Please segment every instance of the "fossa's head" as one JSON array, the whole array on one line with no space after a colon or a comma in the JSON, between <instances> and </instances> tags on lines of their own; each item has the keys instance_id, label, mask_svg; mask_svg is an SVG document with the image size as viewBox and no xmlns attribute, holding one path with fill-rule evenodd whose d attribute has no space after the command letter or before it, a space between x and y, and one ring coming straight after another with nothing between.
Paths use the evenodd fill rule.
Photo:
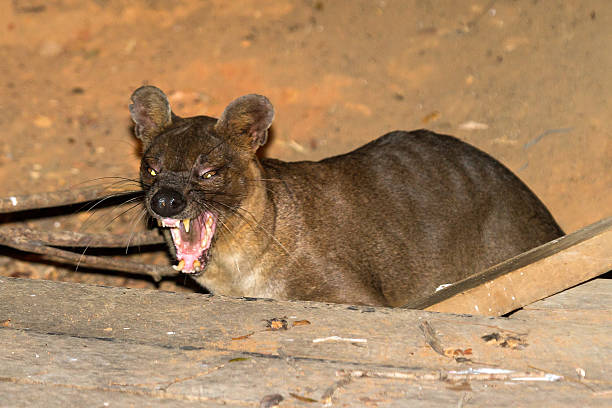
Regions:
<instances>
[{"instance_id":1,"label":"fossa's head","mask_svg":"<svg viewBox=\"0 0 612 408\"><path fill-rule=\"evenodd\" d=\"M250 180L246 169L254 160L256 150L266 142L268 129L274 117L273 107L266 97L252 94L239 97L228 105L219 119L203 116L180 118L173 113L166 96L160 89L152 86L142 86L131 95L130 113L135 124L134 130L144 147L140 173L143 187L146 193L145 204L151 216L157 219L159 224L170 229L176 251L178 263L175 269L187 273L199 273L205 269L216 234L230 215L238 211L249 190Z\"/></svg>"}]
</instances>

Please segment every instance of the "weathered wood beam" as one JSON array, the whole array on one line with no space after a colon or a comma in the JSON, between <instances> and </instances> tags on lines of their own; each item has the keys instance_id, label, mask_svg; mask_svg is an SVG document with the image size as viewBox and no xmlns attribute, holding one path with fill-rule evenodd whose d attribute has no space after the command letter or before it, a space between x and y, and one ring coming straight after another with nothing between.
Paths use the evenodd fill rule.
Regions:
<instances>
[{"instance_id":1,"label":"weathered wood beam","mask_svg":"<svg viewBox=\"0 0 612 408\"><path fill-rule=\"evenodd\" d=\"M139 193L139 189L134 187L135 182L126 179L125 183L117 183L108 184L50 192L38 193L5 197L0 197L0 214L4 214L9 213L55 207L73 205L98 200L100 204L109 199ZM132 184L126 185L129 181Z\"/></svg>"},{"instance_id":2,"label":"weathered wood beam","mask_svg":"<svg viewBox=\"0 0 612 408\"><path fill-rule=\"evenodd\" d=\"M439 291L434 294L404 306L408 308L450 313L500 316L598 276L612 269L612 216L573 233L526 252L456 283Z\"/></svg>"},{"instance_id":3,"label":"weathered wood beam","mask_svg":"<svg viewBox=\"0 0 612 408\"><path fill-rule=\"evenodd\" d=\"M612 382L609 362L612 358L612 303L604 295L612 293L611 280L598 279L548 299L528 316L508 318L444 314L413 310L319 303L227 298L220 296L98 286L0 277L0 406L7 407L43 406L54 407L126 406L147 407L270 407L282 399L280 407L307 407L412 406L433 408L454 406L537 407L612 407ZM588 309L566 314L581 298L599 300ZM287 321L282 327L269 325L272 319ZM570 297L566 294L578 289L580 294Z\"/></svg>"}]
</instances>

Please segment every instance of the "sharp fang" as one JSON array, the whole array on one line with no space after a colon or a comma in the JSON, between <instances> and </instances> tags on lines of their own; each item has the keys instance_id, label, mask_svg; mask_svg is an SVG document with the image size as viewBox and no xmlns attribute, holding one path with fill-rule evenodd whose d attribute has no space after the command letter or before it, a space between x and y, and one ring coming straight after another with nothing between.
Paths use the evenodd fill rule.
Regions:
<instances>
[{"instance_id":1,"label":"sharp fang","mask_svg":"<svg viewBox=\"0 0 612 408\"><path fill-rule=\"evenodd\" d=\"M159 227L163 227L163 223L162 220L158 219L156 219L157 223Z\"/></svg>"},{"instance_id":2,"label":"sharp fang","mask_svg":"<svg viewBox=\"0 0 612 408\"><path fill-rule=\"evenodd\" d=\"M199 272L201 269L201 264L199 260L195 260L193 263L194 268L196 272Z\"/></svg>"},{"instance_id":3,"label":"sharp fang","mask_svg":"<svg viewBox=\"0 0 612 408\"><path fill-rule=\"evenodd\" d=\"M186 232L189 233L190 227L190 219L183 219L182 221Z\"/></svg>"},{"instance_id":4,"label":"sharp fang","mask_svg":"<svg viewBox=\"0 0 612 408\"><path fill-rule=\"evenodd\" d=\"M185 261L184 260L180 260L178 264L179 265L174 265L172 266L174 270L179 271L179 272L182 271L185 265Z\"/></svg>"}]
</instances>

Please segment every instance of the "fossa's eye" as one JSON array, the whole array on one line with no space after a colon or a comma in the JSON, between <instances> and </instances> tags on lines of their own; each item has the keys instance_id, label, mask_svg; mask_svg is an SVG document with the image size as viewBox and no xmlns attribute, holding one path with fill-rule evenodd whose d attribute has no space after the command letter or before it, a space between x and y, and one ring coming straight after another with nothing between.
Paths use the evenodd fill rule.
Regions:
<instances>
[{"instance_id":1,"label":"fossa's eye","mask_svg":"<svg viewBox=\"0 0 612 408\"><path fill-rule=\"evenodd\" d=\"M214 176L216 175L216 171L212 170L211 170L204 173L203 173L201 177L204 179L210 179Z\"/></svg>"},{"instance_id":2,"label":"fossa's eye","mask_svg":"<svg viewBox=\"0 0 612 408\"><path fill-rule=\"evenodd\" d=\"M155 176L159 173L154 169L149 167L147 170L150 175L154 177Z\"/></svg>"}]
</instances>

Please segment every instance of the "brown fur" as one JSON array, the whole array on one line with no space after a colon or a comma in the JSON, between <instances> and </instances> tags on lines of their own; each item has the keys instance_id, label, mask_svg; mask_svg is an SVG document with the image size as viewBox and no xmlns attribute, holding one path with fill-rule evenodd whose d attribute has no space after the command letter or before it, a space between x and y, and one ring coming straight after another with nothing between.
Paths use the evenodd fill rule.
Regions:
<instances>
[{"instance_id":1,"label":"brown fur","mask_svg":"<svg viewBox=\"0 0 612 408\"><path fill-rule=\"evenodd\" d=\"M155 193L167 188L178 191L187 204L173 218L196 218L205 208L217 213L218 221L207 268L194 278L212 292L234 296L266 297L359 304L399 306L417 297L431 293L441 284L451 283L560 236L563 232L537 197L504 166L483 152L454 138L423 130L408 132L392 132L350 153L316 162L288 163L270 159L259 160L254 153L265 141L273 116L273 107L265 97L254 95L243 96L230 104L219 120L205 116L180 118L171 113L165 96L156 87L143 87L134 92L131 109L137 134L145 146L141 175L151 216L158 217L149 202ZM196 176L206 169L215 169L215 177L205 181ZM149 175L152 167L158 175Z\"/></svg>"}]
</instances>

